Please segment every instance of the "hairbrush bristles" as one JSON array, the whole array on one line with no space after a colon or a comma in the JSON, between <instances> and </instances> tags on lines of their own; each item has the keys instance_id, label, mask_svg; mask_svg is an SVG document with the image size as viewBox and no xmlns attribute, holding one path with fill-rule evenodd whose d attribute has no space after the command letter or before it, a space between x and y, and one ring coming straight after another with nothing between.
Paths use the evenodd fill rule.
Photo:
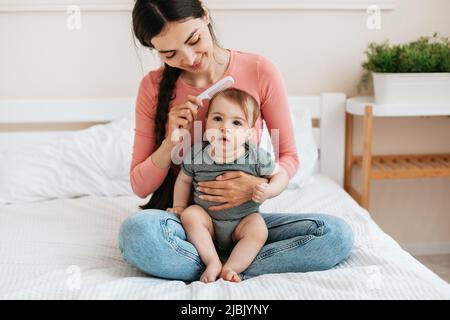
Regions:
<instances>
[{"instance_id":1,"label":"hairbrush bristles","mask_svg":"<svg viewBox=\"0 0 450 320\"><path fill-rule=\"evenodd\" d=\"M210 99L217 93L231 87L234 83L235 82L232 76L227 76L216 83L207 89L197 97L201 100Z\"/></svg>"}]
</instances>

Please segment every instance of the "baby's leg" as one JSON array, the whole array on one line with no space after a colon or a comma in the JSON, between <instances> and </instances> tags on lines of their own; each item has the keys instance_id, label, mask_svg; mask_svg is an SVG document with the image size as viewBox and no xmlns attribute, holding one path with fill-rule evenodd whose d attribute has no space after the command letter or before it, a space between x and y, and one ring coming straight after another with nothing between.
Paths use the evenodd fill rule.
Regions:
<instances>
[{"instance_id":1,"label":"baby's leg","mask_svg":"<svg viewBox=\"0 0 450 320\"><path fill-rule=\"evenodd\" d=\"M253 213L243 218L232 234L233 240L236 244L231 253L221 272L220 277L226 280L236 282L240 281L238 274L248 268L248 267L253 261L267 240L268 234L268 230L264 220L260 214L256 213Z\"/></svg>"},{"instance_id":2,"label":"baby's leg","mask_svg":"<svg viewBox=\"0 0 450 320\"><path fill-rule=\"evenodd\" d=\"M214 235L214 231L212 221L207 212L199 205L191 205L182 212L180 219L187 235L188 240L195 246L202 260L206 264L206 269L200 277L200 281L206 282L215 282L222 268L222 264L213 243L212 238Z\"/></svg>"}]
</instances>

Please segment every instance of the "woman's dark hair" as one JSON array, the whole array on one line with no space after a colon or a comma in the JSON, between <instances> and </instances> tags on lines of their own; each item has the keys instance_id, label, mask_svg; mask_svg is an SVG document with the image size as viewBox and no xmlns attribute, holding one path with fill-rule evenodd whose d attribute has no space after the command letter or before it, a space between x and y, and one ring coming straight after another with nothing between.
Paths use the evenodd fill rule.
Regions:
<instances>
[{"instance_id":1,"label":"woman's dark hair","mask_svg":"<svg viewBox=\"0 0 450 320\"><path fill-rule=\"evenodd\" d=\"M133 30L135 36L143 46L152 48L151 39L159 34L169 22L173 22L180 21L191 18L202 18L205 14L204 8L199 0L136 0L132 13ZM166 135L165 126L168 118L169 104L175 98L174 91L176 82L183 70L165 64L163 71L162 78L159 85L159 90L155 122L156 148L159 148ZM147 204L140 206L141 209L147 209L152 208L165 210L169 207L173 207L173 194L176 177L171 167L166 177L161 186L155 191ZM211 22L208 26L213 42L218 45Z\"/></svg>"}]
</instances>

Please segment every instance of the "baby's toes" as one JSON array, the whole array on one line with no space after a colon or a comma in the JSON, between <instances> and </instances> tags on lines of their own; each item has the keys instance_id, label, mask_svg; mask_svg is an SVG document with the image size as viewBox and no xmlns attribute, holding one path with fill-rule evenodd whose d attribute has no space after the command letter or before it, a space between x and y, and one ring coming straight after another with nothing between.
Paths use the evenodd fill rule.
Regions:
<instances>
[{"instance_id":1,"label":"baby's toes","mask_svg":"<svg viewBox=\"0 0 450 320\"><path fill-rule=\"evenodd\" d=\"M239 276L238 276L236 272L230 269L223 269L221 273L220 277L226 281L235 282L240 282L241 280Z\"/></svg>"},{"instance_id":2,"label":"baby's toes","mask_svg":"<svg viewBox=\"0 0 450 320\"><path fill-rule=\"evenodd\" d=\"M205 283L215 282L220 273L222 266L220 263L215 263L208 266L207 267L203 273L200 278L200 282L201 281Z\"/></svg>"},{"instance_id":3,"label":"baby's toes","mask_svg":"<svg viewBox=\"0 0 450 320\"><path fill-rule=\"evenodd\" d=\"M238 276L235 272L230 281L233 282L241 282L241 280L239 276L239 274Z\"/></svg>"}]
</instances>

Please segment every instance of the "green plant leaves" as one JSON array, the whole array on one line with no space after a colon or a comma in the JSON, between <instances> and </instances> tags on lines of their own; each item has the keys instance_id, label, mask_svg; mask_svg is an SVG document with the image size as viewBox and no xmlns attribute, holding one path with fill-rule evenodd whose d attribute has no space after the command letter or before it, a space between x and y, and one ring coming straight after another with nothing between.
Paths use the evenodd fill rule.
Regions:
<instances>
[{"instance_id":1,"label":"green plant leaves","mask_svg":"<svg viewBox=\"0 0 450 320\"><path fill-rule=\"evenodd\" d=\"M410 73L433 72L450 72L450 42L448 38L444 37L439 37L436 32L432 37L421 37L415 41L400 45L391 45L386 41L380 44L374 43L370 43L366 52L367 60L361 66L368 71L384 73Z\"/></svg>"}]
</instances>

